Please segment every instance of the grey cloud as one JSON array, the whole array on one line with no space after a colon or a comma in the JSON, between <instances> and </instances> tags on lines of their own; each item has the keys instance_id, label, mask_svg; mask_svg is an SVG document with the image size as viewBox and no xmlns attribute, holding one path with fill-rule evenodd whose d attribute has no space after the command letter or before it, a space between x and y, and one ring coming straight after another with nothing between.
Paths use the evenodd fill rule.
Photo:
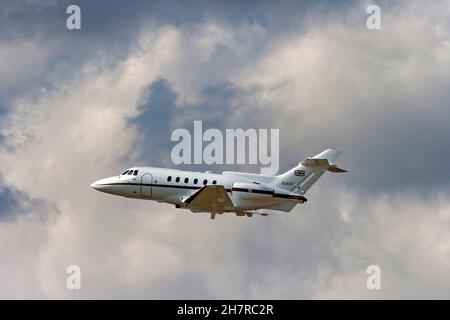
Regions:
<instances>
[{"instance_id":1,"label":"grey cloud","mask_svg":"<svg viewBox=\"0 0 450 320\"><path fill-rule=\"evenodd\" d=\"M51 212L55 210L52 206L48 204L45 200L41 199L33 199L29 197L27 193L16 189L10 186L4 185L3 181L0 178L0 223L13 223L19 216L28 214L31 212L42 213Z\"/></svg>"},{"instance_id":2,"label":"grey cloud","mask_svg":"<svg viewBox=\"0 0 450 320\"><path fill-rule=\"evenodd\" d=\"M215 20L232 24L247 23L255 23L270 28L272 34L298 31L299 17L315 10L321 10L326 12L343 10L352 4L352 2L337 5L332 1L320 4L313 1L294 1L276 5L269 1L244 2L238 1L225 3L200 1L192 3L181 1L133 1L125 3L121 1L77 1L82 11L82 31L68 31L65 25L67 15L65 11L72 1L4 1L0 6L0 45L4 46L11 41L15 42L32 43L40 46L39 50L29 49L6 58L9 62L13 61L26 62L30 66L25 66L20 70L11 69L11 66L0 66L3 75L11 74L0 79L2 98L2 102L8 104L20 94L38 88L37 84L49 87L55 74L65 73L65 77L70 77L73 69L78 67L88 60L101 57L104 63L108 61L113 64L125 58L133 47L143 25L149 25L153 29L167 24L184 27L194 25L201 21ZM31 77L25 78L18 77L24 70L28 70ZM35 57L29 57L29 53L35 53ZM18 79L14 83L11 79ZM36 60L40 55L42 59Z\"/></svg>"},{"instance_id":3,"label":"grey cloud","mask_svg":"<svg viewBox=\"0 0 450 320\"><path fill-rule=\"evenodd\" d=\"M139 114L135 117L129 119L130 126L135 127L138 133L138 139L132 149L137 151L138 157L142 162L146 161L155 166L167 166L170 162L170 153L171 145L170 136L172 129L170 126L170 121L176 111L175 101L176 95L171 89L165 80L159 80L146 89L145 95L148 96L146 103L139 106L138 110Z\"/></svg>"},{"instance_id":4,"label":"grey cloud","mask_svg":"<svg viewBox=\"0 0 450 320\"><path fill-rule=\"evenodd\" d=\"M291 9L294 19L282 15L298 2L276 6L266 2L255 6L233 2L229 8L243 9L236 19L251 19L244 14L252 11L257 23L227 23L227 14L210 14L198 23L198 5L187 10L185 22L177 24L169 19L180 8L172 3L159 3L169 18L156 9L154 26L149 23L115 36L114 44L128 32L139 30L138 43L133 37L120 48L121 55L108 59L106 52L115 46L104 46L115 35L107 35L115 19L124 26L135 8L124 7L124 17L118 17L121 6L113 1L110 15L84 34L72 34L60 44L63 52L81 44L76 54L65 57L64 66L53 70L58 75L73 74L52 82L42 94L21 95L1 117L7 120L0 133L17 148L2 148L1 172L5 179L0 195L3 206L17 208L29 202L28 211L14 216L9 224L0 220L0 250L5 262L0 265L1 297L8 298L297 298L445 298L449 296L448 267L448 207L446 151L448 90L448 41L444 36L432 37L429 30L411 22L439 22L446 14L444 1L437 3L441 11L436 18L423 1L396 3L395 19L386 11L382 32L369 34L357 13L366 3L347 3L330 15L318 16L322 3L307 12L309 19ZM280 127L282 162L295 162L333 145L346 151L338 162L351 173L344 175L326 174L308 194L309 202L288 214L271 217L240 218L223 214L212 224L207 216L178 210L167 205L110 197L88 189L93 177L111 175L130 163L166 166L171 129L182 126L189 129L197 118L209 127ZM75 263L83 267L83 291L77 294L64 289L66 265ZM370 264L381 264L384 290L375 293L367 291L365 268ZM41 210L19 194L42 200L55 210ZM84 8L89 22L92 7L101 15L101 1ZM72 175L56 184L48 176L64 177L69 171ZM96 48L87 47L104 36ZM8 170L13 163L22 170ZM31 131L34 139L22 138Z\"/></svg>"},{"instance_id":5,"label":"grey cloud","mask_svg":"<svg viewBox=\"0 0 450 320\"><path fill-rule=\"evenodd\" d=\"M0 216L1 220L3 220L11 217L12 216L17 215L19 210L20 202L16 200L14 196L14 192L11 189L3 187L0 190Z\"/></svg>"},{"instance_id":6,"label":"grey cloud","mask_svg":"<svg viewBox=\"0 0 450 320\"><path fill-rule=\"evenodd\" d=\"M377 34L358 28L358 19L347 25L332 20L322 26L320 30L311 30L302 36L283 39L274 58L272 50L246 73L255 77L253 81L244 81L245 85L255 84L254 101L273 111L275 125L291 128L290 135L281 136L289 146L283 156L296 161L300 149L304 156L312 155L324 148L333 146L346 151L339 162L351 172L342 178L347 186L356 186L365 194L414 190L419 194L428 195L442 188L448 188L448 161L440 161L448 158L448 144L449 126L445 123L448 113L450 79L448 75L448 41L445 37L436 35L432 27L417 28L415 21L428 21L429 15L436 14L434 22L444 30L446 25L445 13L437 14L433 11L425 13L406 8L402 14L398 8L392 12L384 12L383 29ZM404 37L406 31L416 28L415 41ZM276 71L282 58L285 63L279 65L284 71Z\"/></svg>"},{"instance_id":7,"label":"grey cloud","mask_svg":"<svg viewBox=\"0 0 450 320\"><path fill-rule=\"evenodd\" d=\"M140 163L144 165L169 166L174 166L170 158L170 153L176 142L170 141L172 131L178 128L185 128L192 133L194 121L201 120L203 125L203 132L210 128L217 128L225 134L225 129L229 128L233 129L238 128L272 128L269 112L263 109L257 112L254 111L254 106L248 106L237 104L235 100L246 93L241 89L233 87L232 83L219 83L206 87L201 93L201 104L177 106L176 101L177 95L166 80L159 80L147 89L146 102L139 106L137 117L129 119L130 126L137 129L138 137L137 143L133 148L133 154L136 153ZM258 167L254 165L241 165L225 164L215 166L214 170L218 171L244 169L254 172ZM209 166L183 164L179 167L188 170L207 170ZM246 152L248 158L248 149Z\"/></svg>"}]
</instances>

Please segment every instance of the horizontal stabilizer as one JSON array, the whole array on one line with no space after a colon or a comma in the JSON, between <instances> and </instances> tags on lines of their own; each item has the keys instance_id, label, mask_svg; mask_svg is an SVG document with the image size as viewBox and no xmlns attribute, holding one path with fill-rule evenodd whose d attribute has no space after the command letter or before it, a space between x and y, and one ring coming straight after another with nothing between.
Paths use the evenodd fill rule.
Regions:
<instances>
[{"instance_id":1,"label":"horizontal stabilizer","mask_svg":"<svg viewBox=\"0 0 450 320\"><path fill-rule=\"evenodd\" d=\"M318 169L322 168L326 169L327 167L328 169L329 163L327 159L321 159L307 158L301 162L302 165L306 167L314 167Z\"/></svg>"},{"instance_id":2,"label":"horizontal stabilizer","mask_svg":"<svg viewBox=\"0 0 450 320\"><path fill-rule=\"evenodd\" d=\"M334 164L330 164L328 160L326 159L306 158L308 159L303 160L301 163L303 166L313 168L317 170L321 170L319 169L325 170L336 173L342 173L347 172L347 171L338 167Z\"/></svg>"},{"instance_id":3,"label":"horizontal stabilizer","mask_svg":"<svg viewBox=\"0 0 450 320\"><path fill-rule=\"evenodd\" d=\"M342 169L338 167L335 165L330 165L327 170L328 171L336 173L343 173L348 171L343 169Z\"/></svg>"}]
</instances>

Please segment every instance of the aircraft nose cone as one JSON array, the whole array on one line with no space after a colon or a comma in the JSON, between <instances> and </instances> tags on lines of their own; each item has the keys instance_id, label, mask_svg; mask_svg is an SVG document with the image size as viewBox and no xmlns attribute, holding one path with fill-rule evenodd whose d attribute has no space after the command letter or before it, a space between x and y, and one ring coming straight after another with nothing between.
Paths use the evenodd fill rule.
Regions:
<instances>
[{"instance_id":1,"label":"aircraft nose cone","mask_svg":"<svg viewBox=\"0 0 450 320\"><path fill-rule=\"evenodd\" d=\"M98 181L93 182L90 186L92 188L96 190L99 190L100 188L100 184L99 186Z\"/></svg>"},{"instance_id":2,"label":"aircraft nose cone","mask_svg":"<svg viewBox=\"0 0 450 320\"><path fill-rule=\"evenodd\" d=\"M108 193L114 193L114 189L115 190L113 185L116 181L114 180L117 178L113 177L109 177L111 178L107 178L99 180L96 181L91 184L90 187L98 191Z\"/></svg>"}]
</instances>

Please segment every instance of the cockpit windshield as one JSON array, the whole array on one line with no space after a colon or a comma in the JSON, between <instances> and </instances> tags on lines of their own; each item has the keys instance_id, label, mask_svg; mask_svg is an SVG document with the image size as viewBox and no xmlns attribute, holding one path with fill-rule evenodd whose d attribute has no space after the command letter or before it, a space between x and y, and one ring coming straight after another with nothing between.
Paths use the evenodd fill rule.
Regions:
<instances>
[{"instance_id":1,"label":"cockpit windshield","mask_svg":"<svg viewBox=\"0 0 450 320\"><path fill-rule=\"evenodd\" d=\"M121 174L122 175L132 175L136 176L138 174L138 170L128 169L126 171Z\"/></svg>"}]
</instances>

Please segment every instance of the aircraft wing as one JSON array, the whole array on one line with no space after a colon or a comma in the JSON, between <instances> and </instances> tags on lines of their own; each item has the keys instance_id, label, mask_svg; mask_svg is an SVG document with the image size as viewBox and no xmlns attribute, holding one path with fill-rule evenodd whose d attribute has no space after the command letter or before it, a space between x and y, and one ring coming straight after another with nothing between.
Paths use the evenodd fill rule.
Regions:
<instances>
[{"instance_id":1,"label":"aircraft wing","mask_svg":"<svg viewBox=\"0 0 450 320\"><path fill-rule=\"evenodd\" d=\"M226 191L223 185L208 185L203 187L198 190L193 194L184 200L188 208L193 208L198 210L207 211L222 211L233 210L235 207L232 201Z\"/></svg>"}]
</instances>

